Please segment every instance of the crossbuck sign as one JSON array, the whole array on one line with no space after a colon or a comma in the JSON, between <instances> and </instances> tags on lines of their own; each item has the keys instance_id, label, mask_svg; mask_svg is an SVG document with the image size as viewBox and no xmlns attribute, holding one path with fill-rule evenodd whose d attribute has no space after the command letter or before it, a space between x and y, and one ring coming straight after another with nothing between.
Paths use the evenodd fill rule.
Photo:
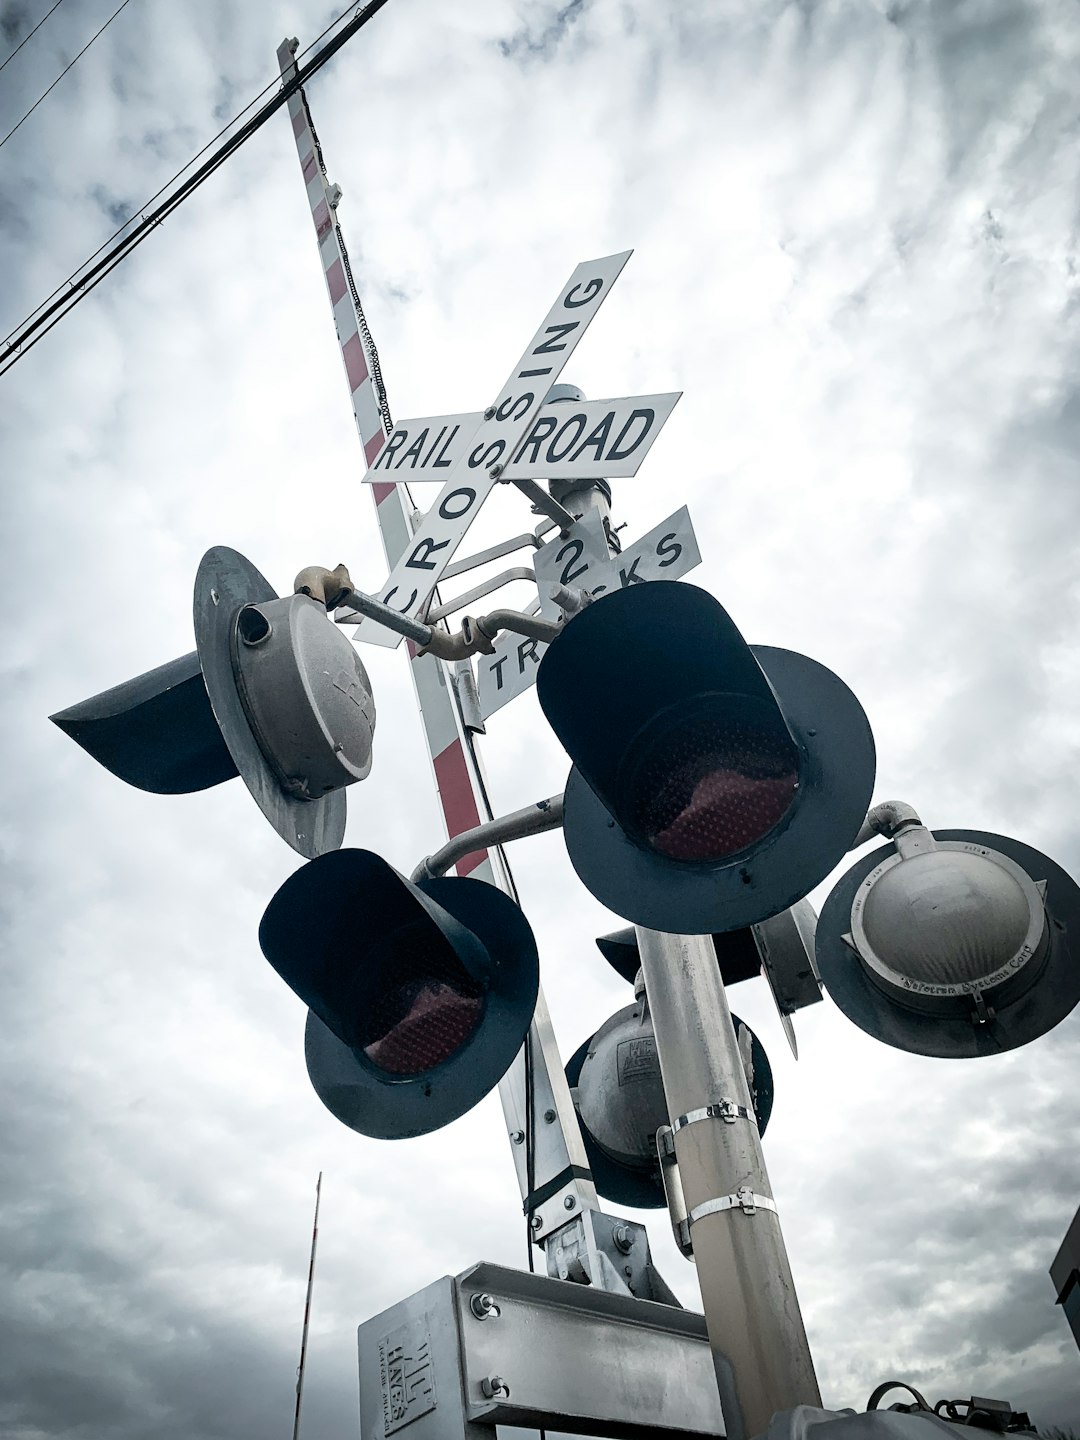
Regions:
<instances>
[{"instance_id":1,"label":"crossbuck sign","mask_svg":"<svg viewBox=\"0 0 1080 1440\"><path fill-rule=\"evenodd\" d=\"M632 252L628 251L578 265L491 406L482 413L438 417L399 424L364 479L374 482L426 478L443 480L442 488L376 598L410 618L422 614L432 592L488 495L499 481L537 477L633 474L678 398L677 394L598 402L575 407L573 416L560 406L543 406L547 395ZM402 637L370 621L361 621L359 639L394 648Z\"/></svg>"},{"instance_id":2,"label":"crossbuck sign","mask_svg":"<svg viewBox=\"0 0 1080 1440\"><path fill-rule=\"evenodd\" d=\"M532 478L589 480L615 478L635 474L682 392L597 401L559 402L542 407L520 445L499 476L503 482ZM437 481L474 446L473 438L484 417L482 411L468 414L430 417L399 422L363 479L368 483L392 481Z\"/></svg>"}]
</instances>

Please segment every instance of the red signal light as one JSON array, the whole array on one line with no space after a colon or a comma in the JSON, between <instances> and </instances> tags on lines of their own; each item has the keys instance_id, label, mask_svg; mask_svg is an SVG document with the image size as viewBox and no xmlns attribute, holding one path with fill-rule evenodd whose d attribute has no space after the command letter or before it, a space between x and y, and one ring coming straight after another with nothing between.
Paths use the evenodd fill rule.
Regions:
<instances>
[{"instance_id":1,"label":"red signal light","mask_svg":"<svg viewBox=\"0 0 1080 1440\"><path fill-rule=\"evenodd\" d=\"M798 753L787 732L762 728L751 720L724 713L718 699L691 717L674 717L653 726L631 752L627 764L627 832L638 835L650 849L677 861L700 864L724 860L761 841L787 814L798 792Z\"/></svg>"}]
</instances>

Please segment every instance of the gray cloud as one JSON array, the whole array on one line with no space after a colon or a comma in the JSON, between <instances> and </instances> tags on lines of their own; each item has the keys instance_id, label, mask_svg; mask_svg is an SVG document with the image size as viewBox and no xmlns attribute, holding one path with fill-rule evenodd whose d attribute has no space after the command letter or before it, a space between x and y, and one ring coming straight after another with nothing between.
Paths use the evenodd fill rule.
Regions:
<instances>
[{"instance_id":1,"label":"gray cloud","mask_svg":"<svg viewBox=\"0 0 1080 1440\"><path fill-rule=\"evenodd\" d=\"M571 0L559 8L541 25L527 23L507 38L500 39L497 43L500 54L507 59L517 59L526 62L553 58L561 42L568 34L575 21L583 12L585 0Z\"/></svg>"},{"instance_id":2,"label":"gray cloud","mask_svg":"<svg viewBox=\"0 0 1080 1440\"><path fill-rule=\"evenodd\" d=\"M5 5L0 13L0 32L7 43L13 47L33 26L29 9L25 6L17 3L10 3Z\"/></svg>"}]
</instances>

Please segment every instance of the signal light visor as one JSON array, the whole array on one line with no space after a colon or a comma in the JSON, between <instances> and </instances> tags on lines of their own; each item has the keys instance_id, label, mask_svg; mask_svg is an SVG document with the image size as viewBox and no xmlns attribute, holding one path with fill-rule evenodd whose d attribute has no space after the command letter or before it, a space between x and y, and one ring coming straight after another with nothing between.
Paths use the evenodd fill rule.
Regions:
<instances>
[{"instance_id":1,"label":"signal light visor","mask_svg":"<svg viewBox=\"0 0 1080 1440\"><path fill-rule=\"evenodd\" d=\"M705 934L741 929L777 914L804 898L844 855L864 820L872 792L875 764L872 732L856 697L832 672L807 657L774 648L748 645L722 606L709 593L683 583L650 581L604 595L567 621L540 663L536 684L541 708L574 764L565 791L563 835L570 861L587 888L607 907L633 923L674 933Z\"/></svg>"},{"instance_id":2,"label":"signal light visor","mask_svg":"<svg viewBox=\"0 0 1080 1440\"><path fill-rule=\"evenodd\" d=\"M259 929L260 946L273 967L310 1009L305 1046L309 1076L320 1099L342 1123L363 1134L389 1139L430 1133L465 1113L497 1084L522 1046L534 1011L538 989L538 956L529 922L511 898L492 885L470 878L442 877L413 884L373 852L345 848L318 858L291 875L270 902Z\"/></svg>"}]
</instances>

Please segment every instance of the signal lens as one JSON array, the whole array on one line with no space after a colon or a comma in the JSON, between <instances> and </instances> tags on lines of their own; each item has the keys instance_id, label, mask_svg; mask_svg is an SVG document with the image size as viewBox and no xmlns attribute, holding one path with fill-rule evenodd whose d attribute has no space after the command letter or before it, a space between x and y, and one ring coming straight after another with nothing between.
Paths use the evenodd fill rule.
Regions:
<instances>
[{"instance_id":1,"label":"signal lens","mask_svg":"<svg viewBox=\"0 0 1080 1440\"><path fill-rule=\"evenodd\" d=\"M689 716L665 716L645 733L632 753L626 828L654 851L686 864L721 861L757 843L785 817L798 789L798 753L786 730L756 725L752 719L731 717L710 705Z\"/></svg>"},{"instance_id":2,"label":"signal lens","mask_svg":"<svg viewBox=\"0 0 1080 1440\"><path fill-rule=\"evenodd\" d=\"M473 1036L485 1012L485 987L466 972L448 943L436 944L434 927L421 922L396 935L391 950L378 958L382 963L369 964L362 1014L357 1024L356 1045L378 1069L402 1078L427 1072L451 1058Z\"/></svg>"}]
</instances>

